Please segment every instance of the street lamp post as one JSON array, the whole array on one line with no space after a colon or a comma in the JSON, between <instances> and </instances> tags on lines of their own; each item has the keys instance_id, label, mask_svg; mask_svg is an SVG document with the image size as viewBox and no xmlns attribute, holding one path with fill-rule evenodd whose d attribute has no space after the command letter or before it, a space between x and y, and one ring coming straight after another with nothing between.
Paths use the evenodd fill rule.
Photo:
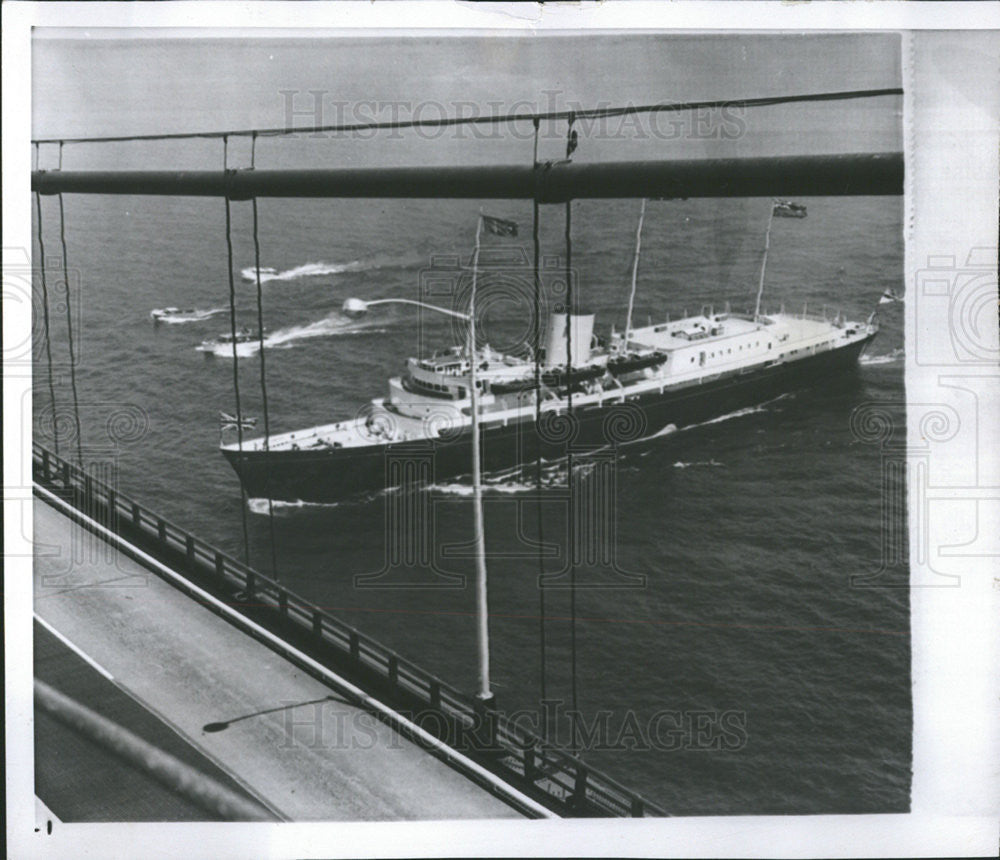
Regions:
<instances>
[{"instance_id":1,"label":"street lamp post","mask_svg":"<svg viewBox=\"0 0 1000 860\"><path fill-rule=\"evenodd\" d=\"M470 404L472 416L472 469L473 491L473 523L477 589L477 624L480 688L476 695L483 704L492 704L494 698L491 688L489 671L490 667L489 650L487 589L487 573L485 557L485 536L482 500L479 413L479 396L477 371L475 303L482 220L481 214L477 221L476 237L472 263L472 284L470 292L469 314L470 394Z\"/></svg>"},{"instance_id":2,"label":"street lamp post","mask_svg":"<svg viewBox=\"0 0 1000 860\"><path fill-rule=\"evenodd\" d=\"M460 319L468 323L468 345L470 369L470 399L472 446L473 516L476 575L477 629L479 668L479 689L476 696L485 705L492 705L495 696L491 690L488 623L487 577L484 520L482 502L479 402L476 349L475 314L475 299L482 221L480 216L477 226L475 249L473 255L472 285L468 313L463 313L414 300L399 298L380 299L367 302L357 298L348 298L343 305L343 311L350 316L359 316L375 305L388 304L408 304Z\"/></svg>"}]
</instances>

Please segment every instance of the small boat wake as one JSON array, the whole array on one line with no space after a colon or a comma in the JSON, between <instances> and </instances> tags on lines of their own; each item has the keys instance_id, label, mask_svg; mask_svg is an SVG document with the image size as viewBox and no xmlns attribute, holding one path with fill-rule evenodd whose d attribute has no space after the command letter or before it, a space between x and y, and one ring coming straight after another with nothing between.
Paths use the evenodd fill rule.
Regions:
<instances>
[{"instance_id":1,"label":"small boat wake","mask_svg":"<svg viewBox=\"0 0 1000 860\"><path fill-rule=\"evenodd\" d=\"M263 346L267 349L292 349L302 341L323 337L332 337L352 335L363 333L381 333L387 330L377 322L354 320L338 312L334 312L328 316L312 323L286 327L264 335ZM233 347L231 342L227 342L221 338L217 340L204 342L195 349L222 357L232 357ZM261 343L260 338L254 337L237 344L237 357L247 357L255 355L260 351Z\"/></svg>"},{"instance_id":2,"label":"small boat wake","mask_svg":"<svg viewBox=\"0 0 1000 860\"><path fill-rule=\"evenodd\" d=\"M711 459L707 461L694 461L690 462L678 461L673 464L673 468L684 469L695 467L725 467L724 463Z\"/></svg>"},{"instance_id":3,"label":"small boat wake","mask_svg":"<svg viewBox=\"0 0 1000 860\"><path fill-rule=\"evenodd\" d=\"M228 333L222 334L215 339L211 339L204 341L194 349L210 355L226 358L232 358L235 351L236 357L247 357L253 355L259 350L261 333L245 327L234 335ZM263 333L266 340L267 333L265 328Z\"/></svg>"},{"instance_id":4,"label":"small boat wake","mask_svg":"<svg viewBox=\"0 0 1000 860\"><path fill-rule=\"evenodd\" d=\"M275 281L293 281L304 278L400 267L412 264L418 258L394 257L385 256L357 260L341 263L330 263L321 261L306 263L286 270L280 271L272 267L260 267L260 283ZM241 276L244 280L252 283L256 283L256 267L251 266L241 269Z\"/></svg>"},{"instance_id":5,"label":"small boat wake","mask_svg":"<svg viewBox=\"0 0 1000 860\"><path fill-rule=\"evenodd\" d=\"M284 500L271 500L270 504L267 498L254 497L247 499L247 509L251 514L268 516L273 511L276 516L289 515L301 509L312 509L335 508L340 506L339 502L322 503L318 502L309 502L301 500L290 501Z\"/></svg>"},{"instance_id":6,"label":"small boat wake","mask_svg":"<svg viewBox=\"0 0 1000 860\"><path fill-rule=\"evenodd\" d=\"M209 319L227 310L223 307L207 309L183 309L172 307L152 309L150 316L155 323L178 324L195 323Z\"/></svg>"},{"instance_id":7,"label":"small boat wake","mask_svg":"<svg viewBox=\"0 0 1000 860\"><path fill-rule=\"evenodd\" d=\"M859 360L860 364L865 366L889 364L897 362L904 358L905 353L903 348L896 348L889 353L883 354L862 355Z\"/></svg>"}]
</instances>

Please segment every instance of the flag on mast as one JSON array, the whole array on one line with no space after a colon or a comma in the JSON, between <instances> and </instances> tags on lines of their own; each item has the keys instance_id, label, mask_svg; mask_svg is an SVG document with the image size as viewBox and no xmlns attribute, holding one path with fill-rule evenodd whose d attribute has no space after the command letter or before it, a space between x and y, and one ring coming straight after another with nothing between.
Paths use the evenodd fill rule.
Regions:
<instances>
[{"instance_id":1,"label":"flag on mast","mask_svg":"<svg viewBox=\"0 0 1000 860\"><path fill-rule=\"evenodd\" d=\"M239 429L246 430L251 430L255 428L257 422L256 418L245 416L240 420L235 416L225 412L220 411L220 431L233 430Z\"/></svg>"},{"instance_id":2,"label":"flag on mast","mask_svg":"<svg viewBox=\"0 0 1000 860\"><path fill-rule=\"evenodd\" d=\"M574 128L570 133L567 144L566 154L567 160L578 147L578 133Z\"/></svg>"},{"instance_id":3,"label":"flag on mast","mask_svg":"<svg viewBox=\"0 0 1000 860\"><path fill-rule=\"evenodd\" d=\"M483 214L482 216L483 224L487 231L495 235L507 237L514 237L518 235L518 227L517 222Z\"/></svg>"}]
</instances>

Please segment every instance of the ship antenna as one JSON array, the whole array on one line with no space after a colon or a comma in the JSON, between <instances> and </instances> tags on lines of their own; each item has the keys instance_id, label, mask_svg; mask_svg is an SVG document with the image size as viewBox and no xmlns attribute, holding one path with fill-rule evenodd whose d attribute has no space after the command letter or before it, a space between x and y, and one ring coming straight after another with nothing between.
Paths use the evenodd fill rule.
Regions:
<instances>
[{"instance_id":1,"label":"ship antenna","mask_svg":"<svg viewBox=\"0 0 1000 860\"><path fill-rule=\"evenodd\" d=\"M768 252L769 248L771 225L772 227L774 211L778 201L776 199L772 204L769 215L765 238L764 248L758 290L754 315L754 322L758 321L760 313L760 308L764 284Z\"/></svg>"},{"instance_id":2,"label":"ship antenna","mask_svg":"<svg viewBox=\"0 0 1000 860\"><path fill-rule=\"evenodd\" d=\"M637 275L641 246L641 237L647 199L642 198L640 213L636 235L636 241L632 271L632 275L631 288L628 305L624 341L624 347L627 352L631 333L631 325L633 309L637 283Z\"/></svg>"}]
</instances>

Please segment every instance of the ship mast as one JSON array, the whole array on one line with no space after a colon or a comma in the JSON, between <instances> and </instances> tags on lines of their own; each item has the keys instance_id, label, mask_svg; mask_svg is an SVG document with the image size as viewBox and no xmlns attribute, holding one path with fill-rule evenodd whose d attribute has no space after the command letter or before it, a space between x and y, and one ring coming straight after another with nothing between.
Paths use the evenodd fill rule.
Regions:
<instances>
[{"instance_id":1,"label":"ship mast","mask_svg":"<svg viewBox=\"0 0 1000 860\"><path fill-rule=\"evenodd\" d=\"M643 198L641 202L641 207L639 220L636 235L636 241L632 271L631 289L629 298L625 331L624 340L625 349L627 350L631 334L631 324L637 281L637 275L641 246L641 237L647 199Z\"/></svg>"},{"instance_id":2,"label":"ship mast","mask_svg":"<svg viewBox=\"0 0 1000 860\"><path fill-rule=\"evenodd\" d=\"M772 203L765 235L765 241L757 295L754 316L754 322L758 320L759 316L765 276L771 229L773 221L775 206L775 202Z\"/></svg>"}]
</instances>

